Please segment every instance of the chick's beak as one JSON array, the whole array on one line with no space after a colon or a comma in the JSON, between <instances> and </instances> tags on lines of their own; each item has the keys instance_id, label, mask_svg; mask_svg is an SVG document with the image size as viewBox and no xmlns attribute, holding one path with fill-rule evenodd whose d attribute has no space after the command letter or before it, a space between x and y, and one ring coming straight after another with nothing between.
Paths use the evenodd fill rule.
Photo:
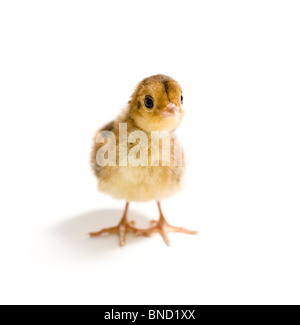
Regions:
<instances>
[{"instance_id":1,"label":"chick's beak","mask_svg":"<svg viewBox=\"0 0 300 325\"><path fill-rule=\"evenodd\" d=\"M165 109L162 113L163 116L176 116L179 112L179 107L174 104L175 103L170 102L169 103L165 108Z\"/></svg>"}]
</instances>

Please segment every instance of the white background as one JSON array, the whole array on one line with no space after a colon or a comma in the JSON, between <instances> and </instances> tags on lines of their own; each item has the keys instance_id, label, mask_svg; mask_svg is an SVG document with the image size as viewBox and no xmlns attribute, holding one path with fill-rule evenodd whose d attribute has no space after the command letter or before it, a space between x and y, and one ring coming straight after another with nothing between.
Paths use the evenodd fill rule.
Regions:
<instances>
[{"instance_id":1,"label":"white background","mask_svg":"<svg viewBox=\"0 0 300 325\"><path fill-rule=\"evenodd\" d=\"M0 304L279 304L300 303L299 257L300 205L300 156L299 152L300 128L300 4L294 1L158 1L2 1L0 7L0 137L1 145L0 194ZM157 72L170 75L182 85L186 114L178 133L185 148L188 164L185 191L161 203L169 223L199 230L198 236L170 234L171 247L166 247L158 234L150 239L129 237L125 248L119 248L117 236L88 239L85 233L118 223L124 204L98 192L89 164L89 156L93 135L98 128L115 117L127 101L138 81ZM150 219L159 217L154 202L130 205L130 218L137 220L139 226L147 226Z\"/></svg>"}]
</instances>

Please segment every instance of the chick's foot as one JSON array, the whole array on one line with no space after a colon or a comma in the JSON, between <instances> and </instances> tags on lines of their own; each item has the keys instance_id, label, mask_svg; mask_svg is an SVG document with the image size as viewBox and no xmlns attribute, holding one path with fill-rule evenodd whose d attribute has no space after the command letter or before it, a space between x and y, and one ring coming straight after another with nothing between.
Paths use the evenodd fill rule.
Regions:
<instances>
[{"instance_id":1,"label":"chick's foot","mask_svg":"<svg viewBox=\"0 0 300 325\"><path fill-rule=\"evenodd\" d=\"M167 222L164 216L162 211L160 202L158 200L157 204L159 211L160 217L158 221L151 220L151 224L154 225L148 229L139 231L139 233L138 234L146 236L150 236L152 234L156 232L160 233L163 239L167 246L170 246L170 242L168 238L168 234L172 232L177 232L189 234L197 234L197 231L188 230L184 228L180 227L176 227L169 224Z\"/></svg>"},{"instance_id":2,"label":"chick's foot","mask_svg":"<svg viewBox=\"0 0 300 325\"><path fill-rule=\"evenodd\" d=\"M121 222L116 226L108 228L105 228L97 232L93 232L89 233L90 238L91 237L95 237L100 236L104 234L115 234L119 235L120 246L124 246L125 244L126 238L126 234L128 233L132 233L137 235L139 234L139 230L136 228L132 227L128 221L126 220L121 220Z\"/></svg>"},{"instance_id":3,"label":"chick's foot","mask_svg":"<svg viewBox=\"0 0 300 325\"><path fill-rule=\"evenodd\" d=\"M148 229L139 231L138 234L141 235L149 237L154 233L160 233L164 241L167 246L170 246L170 242L168 236L169 233L174 232L178 232L188 234L197 234L197 231L194 231L190 230L180 227L176 227L171 225L167 223L166 219L162 216L161 216L158 222L157 220L156 222L152 220L151 223L155 225L153 226Z\"/></svg>"},{"instance_id":4,"label":"chick's foot","mask_svg":"<svg viewBox=\"0 0 300 325\"><path fill-rule=\"evenodd\" d=\"M100 236L103 234L119 234L120 246L124 246L125 245L126 235L128 233L132 233L138 235L139 235L139 231L137 228L133 227L134 223L134 221L128 221L127 219L127 215L129 203L127 201L125 208L122 219L121 219L120 223L116 226L108 228L105 228L97 232L93 232L89 233L90 238L91 237L95 237Z\"/></svg>"}]
</instances>

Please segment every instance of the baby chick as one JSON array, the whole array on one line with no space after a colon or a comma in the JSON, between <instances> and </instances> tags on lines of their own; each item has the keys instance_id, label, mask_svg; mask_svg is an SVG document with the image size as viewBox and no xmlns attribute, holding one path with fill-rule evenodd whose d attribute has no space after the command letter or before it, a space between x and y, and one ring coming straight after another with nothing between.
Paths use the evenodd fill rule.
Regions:
<instances>
[{"instance_id":1,"label":"baby chick","mask_svg":"<svg viewBox=\"0 0 300 325\"><path fill-rule=\"evenodd\" d=\"M169 225L162 212L160 201L165 198L170 196L180 190L185 166L181 148L176 139L174 132L181 122L184 112L182 90L179 84L170 77L159 74L144 79L137 86L122 114L97 132L93 147L91 160L93 169L98 180L98 186L99 190L119 199L126 199L126 206L120 222L117 226L90 233L91 238L106 233L114 233L119 235L120 245L124 246L127 233L133 233L137 235L149 236L156 231L161 234L165 243L169 246L168 232L178 232L190 234L196 234L197 232ZM159 221L155 222L151 228L143 230L133 227L133 223L128 223L127 216L129 202L156 200L159 211ZM116 151L115 156L116 164L100 165L96 155L107 143L96 141L100 131L111 131L115 137ZM140 154L147 152L148 156L143 162L137 165L128 163L130 152L135 146L139 146L140 151L135 153L137 160ZM145 136L139 142L131 137L134 131L142 131ZM152 131L160 131L163 135L157 143L152 137ZM120 126L126 126L125 133L121 134ZM163 160L164 155L171 158L168 163ZM169 141L170 146L163 146L163 140ZM121 149L125 150L125 159L121 157ZM155 150L158 150L158 156L153 158Z\"/></svg>"}]
</instances>

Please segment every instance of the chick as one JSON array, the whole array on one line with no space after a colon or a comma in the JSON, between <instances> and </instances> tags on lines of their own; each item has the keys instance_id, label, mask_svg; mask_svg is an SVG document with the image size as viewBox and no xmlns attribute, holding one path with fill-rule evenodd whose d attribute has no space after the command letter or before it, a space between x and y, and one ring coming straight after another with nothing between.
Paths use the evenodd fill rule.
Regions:
<instances>
[{"instance_id":1,"label":"chick","mask_svg":"<svg viewBox=\"0 0 300 325\"><path fill-rule=\"evenodd\" d=\"M184 112L182 90L179 84L170 77L160 74L146 78L139 83L136 88L123 112L113 121L106 125L97 132L94 142L91 159L93 169L98 180L98 186L99 190L119 199L126 200L125 210L119 224L113 227L90 233L91 238L106 233L114 233L119 235L120 245L124 246L127 233L133 233L137 235L149 236L155 232L160 233L165 243L169 246L168 232L178 232L190 234L196 234L197 232L169 225L162 212L160 201L165 198L170 196L180 190L185 167L182 149L178 142L174 132L181 122ZM127 219L128 206L130 201L149 201L156 200L159 211L159 220L148 229L137 229ZM108 141L98 141L99 134L104 133L115 135L115 151L112 155L115 159L115 163L109 164L99 164L99 153L104 148L113 150L114 146L108 145ZM130 156L136 158L137 163L130 163ZM161 138L157 140L153 135L157 135L159 130ZM137 139L133 135L139 134L141 138ZM164 157L170 157L169 161L165 161ZM169 142L169 146L163 144ZM154 152L159 153L155 157ZM140 159L143 154L144 160Z\"/></svg>"}]
</instances>

